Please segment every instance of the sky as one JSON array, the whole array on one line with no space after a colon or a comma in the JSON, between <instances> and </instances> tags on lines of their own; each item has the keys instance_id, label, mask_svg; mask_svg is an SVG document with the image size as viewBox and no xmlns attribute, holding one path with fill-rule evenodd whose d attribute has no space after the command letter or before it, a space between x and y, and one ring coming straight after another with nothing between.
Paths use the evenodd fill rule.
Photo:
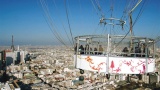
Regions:
<instances>
[{"instance_id":1,"label":"sky","mask_svg":"<svg viewBox=\"0 0 160 90\"><path fill-rule=\"evenodd\" d=\"M12 34L14 37L14 45L61 45L60 39L65 41L65 43L69 44L72 42L72 38L79 35L104 34L110 33L111 34L124 34L124 35L128 32L129 28L129 19L128 14L131 9L135 5L138 0L0 0L0 46L10 46L11 42ZM153 38L153 39L160 35L160 0L143 0L139 5L132 13L133 22L135 22L133 29L134 35ZM100 24L101 17L108 18L112 17L120 19L121 18L126 21L126 25L124 26L124 30L119 26L115 26ZM136 17L140 14L140 16L136 22ZM143 13L139 13L141 9ZM115 24L118 21L114 21ZM108 22L110 21L105 21Z\"/></svg>"}]
</instances>

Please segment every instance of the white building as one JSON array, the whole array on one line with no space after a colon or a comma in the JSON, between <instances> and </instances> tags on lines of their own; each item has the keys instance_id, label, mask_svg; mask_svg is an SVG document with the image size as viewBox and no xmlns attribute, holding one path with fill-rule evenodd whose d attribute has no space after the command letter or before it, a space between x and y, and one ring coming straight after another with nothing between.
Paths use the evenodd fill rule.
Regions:
<instances>
[{"instance_id":1,"label":"white building","mask_svg":"<svg viewBox=\"0 0 160 90\"><path fill-rule=\"evenodd\" d=\"M6 66L13 64L15 64L15 61L17 60L16 56L17 58L17 54L14 52L6 52Z\"/></svg>"},{"instance_id":2,"label":"white building","mask_svg":"<svg viewBox=\"0 0 160 90\"><path fill-rule=\"evenodd\" d=\"M16 64L16 62L20 63L21 62L25 63L25 59L28 52L26 51L15 51L13 52L6 52L6 64L7 66L12 64Z\"/></svg>"}]
</instances>

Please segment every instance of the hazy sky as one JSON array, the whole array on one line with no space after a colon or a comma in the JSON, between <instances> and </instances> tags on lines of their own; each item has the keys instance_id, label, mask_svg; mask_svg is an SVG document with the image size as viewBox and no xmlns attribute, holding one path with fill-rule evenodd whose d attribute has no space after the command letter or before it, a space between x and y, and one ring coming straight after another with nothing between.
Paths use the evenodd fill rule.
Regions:
<instances>
[{"instance_id":1,"label":"hazy sky","mask_svg":"<svg viewBox=\"0 0 160 90\"><path fill-rule=\"evenodd\" d=\"M61 44L56 38L54 34L59 35L64 41L69 42L67 35L69 36L70 40L72 40L71 37L70 28L71 28L72 36L74 37L78 35L93 34L105 34L109 33L116 34L125 34L129 29L129 23L128 12L135 4L139 0L45 0L45 2L40 0L0 0L0 45L11 45L11 40L12 34L14 37L14 45L48 45ZM143 0L137 8L133 12L133 22L135 21L141 9L142 13L136 22L133 28L134 32L134 35L139 36L145 36L155 38L160 35L160 0ZM106 18L112 17L119 18L126 20L126 24L123 31L120 26L115 26L107 25L105 26L99 23L101 16L103 16ZM69 19L70 29L69 26L68 21ZM68 19L67 19L67 13L68 15Z\"/></svg>"}]
</instances>

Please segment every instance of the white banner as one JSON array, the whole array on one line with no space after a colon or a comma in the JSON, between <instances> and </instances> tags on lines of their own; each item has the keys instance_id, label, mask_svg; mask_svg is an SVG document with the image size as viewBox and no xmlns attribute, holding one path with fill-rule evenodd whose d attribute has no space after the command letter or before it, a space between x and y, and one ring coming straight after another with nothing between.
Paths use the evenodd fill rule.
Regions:
<instances>
[{"instance_id":1,"label":"white banner","mask_svg":"<svg viewBox=\"0 0 160 90\"><path fill-rule=\"evenodd\" d=\"M141 58L135 57L109 57L109 62L107 56L100 56L102 55L98 56L90 55L91 56L83 55L77 55L76 69L77 68L87 70L101 72L110 73L127 74L141 74L149 72L154 72L155 66L155 59L151 58L145 58L139 57ZM76 61L76 58L75 59Z\"/></svg>"}]
</instances>

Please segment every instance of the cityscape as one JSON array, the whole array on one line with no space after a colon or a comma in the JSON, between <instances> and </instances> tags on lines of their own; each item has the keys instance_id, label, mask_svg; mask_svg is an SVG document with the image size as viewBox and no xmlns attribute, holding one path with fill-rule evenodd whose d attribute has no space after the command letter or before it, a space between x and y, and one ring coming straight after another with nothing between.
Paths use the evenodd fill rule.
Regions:
<instances>
[{"instance_id":1,"label":"cityscape","mask_svg":"<svg viewBox=\"0 0 160 90\"><path fill-rule=\"evenodd\" d=\"M13 0L1 0L0 3L0 90L160 90L160 41L160 23L158 19L160 16L159 0L120 0L122 1L114 0Z\"/></svg>"},{"instance_id":2,"label":"cityscape","mask_svg":"<svg viewBox=\"0 0 160 90\"><path fill-rule=\"evenodd\" d=\"M126 90L130 89L139 90L159 90L160 88L160 74L159 76L160 70L160 49L156 47L156 65L155 69L157 74L150 74L152 75L143 74L141 79L140 79L135 76L130 76L129 82L128 79L127 81L126 75L116 74L111 75L109 79L106 77L105 73L99 73L97 70L96 72L84 70L85 73L81 73L79 69L75 68L74 57L74 48L69 47L69 48L64 47L66 46L16 46L14 46L13 42L11 46L1 46L0 61L1 61L0 65L1 73L0 82L1 90L78 90Z\"/></svg>"}]
</instances>

